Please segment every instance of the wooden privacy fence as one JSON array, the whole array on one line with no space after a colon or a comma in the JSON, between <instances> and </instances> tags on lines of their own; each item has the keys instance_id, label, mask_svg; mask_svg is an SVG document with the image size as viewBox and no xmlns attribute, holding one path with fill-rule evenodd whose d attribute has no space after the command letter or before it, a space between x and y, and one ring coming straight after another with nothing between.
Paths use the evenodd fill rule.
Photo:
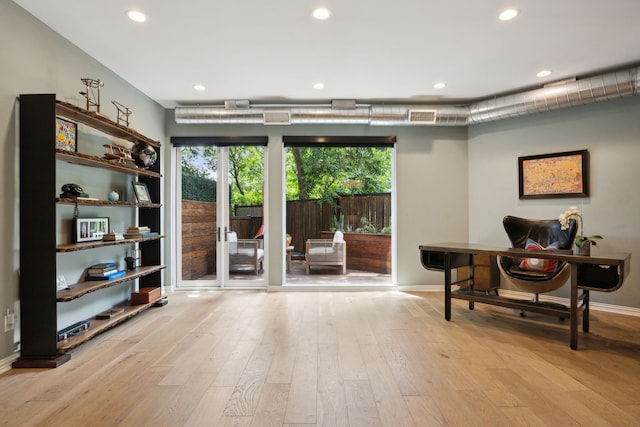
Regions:
<instances>
[{"instance_id":1,"label":"wooden privacy fence","mask_svg":"<svg viewBox=\"0 0 640 427\"><path fill-rule=\"evenodd\" d=\"M182 276L183 280L194 280L216 271L216 204L209 202L194 201L182 200Z\"/></svg>"},{"instance_id":2,"label":"wooden privacy fence","mask_svg":"<svg viewBox=\"0 0 640 427\"><path fill-rule=\"evenodd\" d=\"M316 200L305 200L287 201L286 206L286 232L292 236L292 244L296 252L304 253L306 240L319 238L322 231L334 230L340 212L344 214L344 231L354 231L361 226L360 218L365 217L378 231L391 225L391 198L389 193L382 194L355 196L344 196L335 200L336 207L326 202L320 203ZM216 273L216 203L182 200L182 276L184 280L196 279L205 275ZM230 230L237 232L239 238L253 238L262 223L262 218L258 216L249 216L245 217L233 217L230 222ZM262 211L254 207L253 212Z\"/></svg>"}]
</instances>

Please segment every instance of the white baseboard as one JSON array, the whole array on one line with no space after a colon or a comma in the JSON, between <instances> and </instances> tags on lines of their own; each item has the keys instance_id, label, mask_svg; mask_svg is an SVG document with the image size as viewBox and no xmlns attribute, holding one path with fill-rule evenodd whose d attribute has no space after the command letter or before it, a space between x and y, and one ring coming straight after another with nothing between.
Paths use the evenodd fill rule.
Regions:
<instances>
[{"instance_id":1,"label":"white baseboard","mask_svg":"<svg viewBox=\"0 0 640 427\"><path fill-rule=\"evenodd\" d=\"M640 308L621 306L590 301L589 304L589 309L599 311L614 313L633 316L640 317ZM522 298L526 299L532 297L532 294L523 292L505 289L498 289L501 296L516 298ZM553 296L541 294L539 297L540 301L546 301L566 305L570 305L570 300L567 298Z\"/></svg>"},{"instance_id":2,"label":"white baseboard","mask_svg":"<svg viewBox=\"0 0 640 427\"><path fill-rule=\"evenodd\" d=\"M1 374L8 371L12 368L12 363L19 357L19 353L16 353L1 360L0 361L0 374Z\"/></svg>"}]
</instances>

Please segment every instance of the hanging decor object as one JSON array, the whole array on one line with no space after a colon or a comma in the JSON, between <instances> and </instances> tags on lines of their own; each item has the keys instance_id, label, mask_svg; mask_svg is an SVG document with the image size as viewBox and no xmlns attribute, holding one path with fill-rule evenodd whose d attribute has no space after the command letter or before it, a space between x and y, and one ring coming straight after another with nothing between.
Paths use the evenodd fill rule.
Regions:
<instances>
[{"instance_id":1,"label":"hanging decor object","mask_svg":"<svg viewBox=\"0 0 640 427\"><path fill-rule=\"evenodd\" d=\"M155 150L152 146L145 143L139 143L134 146L132 152L133 158L136 165L142 168L146 169L153 165L157 159L157 154Z\"/></svg>"},{"instance_id":2,"label":"hanging decor object","mask_svg":"<svg viewBox=\"0 0 640 427\"><path fill-rule=\"evenodd\" d=\"M124 124L124 126L129 127L129 117L132 113L130 109L127 107L121 104L116 101L112 100L112 104L116 107L117 111L117 124L121 124L121 120Z\"/></svg>"},{"instance_id":3,"label":"hanging decor object","mask_svg":"<svg viewBox=\"0 0 640 427\"><path fill-rule=\"evenodd\" d=\"M85 97L86 101L86 110L90 112L92 107L96 107L96 113L100 114L100 88L104 86L104 84L101 80L97 79L87 78L81 78L81 81L85 84L86 88L85 92L78 92Z\"/></svg>"}]
</instances>

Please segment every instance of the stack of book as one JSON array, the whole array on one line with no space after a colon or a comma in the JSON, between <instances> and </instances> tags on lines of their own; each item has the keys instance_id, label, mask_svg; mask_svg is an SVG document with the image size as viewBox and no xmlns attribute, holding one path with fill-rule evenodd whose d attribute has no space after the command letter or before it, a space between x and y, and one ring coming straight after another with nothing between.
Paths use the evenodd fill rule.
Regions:
<instances>
[{"instance_id":1,"label":"stack of book","mask_svg":"<svg viewBox=\"0 0 640 427\"><path fill-rule=\"evenodd\" d=\"M157 236L159 233L151 232L150 227L146 226L139 226L137 227L129 227L124 235L125 239L134 239L150 237Z\"/></svg>"},{"instance_id":2,"label":"stack of book","mask_svg":"<svg viewBox=\"0 0 640 427\"><path fill-rule=\"evenodd\" d=\"M117 233L112 231L112 232L103 235L102 240L105 241L115 241L124 240L124 237L122 233Z\"/></svg>"},{"instance_id":3,"label":"stack of book","mask_svg":"<svg viewBox=\"0 0 640 427\"><path fill-rule=\"evenodd\" d=\"M126 273L124 270L118 271L115 262L107 262L93 265L87 270L86 280L91 281L107 280L111 280L116 278L123 277Z\"/></svg>"}]
</instances>

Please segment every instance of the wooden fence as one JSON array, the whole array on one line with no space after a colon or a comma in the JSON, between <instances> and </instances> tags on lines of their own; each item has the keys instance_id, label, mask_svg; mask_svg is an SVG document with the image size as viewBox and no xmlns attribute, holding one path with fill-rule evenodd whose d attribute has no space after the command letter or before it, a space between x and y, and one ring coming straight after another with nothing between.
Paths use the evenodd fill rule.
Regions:
<instances>
[{"instance_id":1,"label":"wooden fence","mask_svg":"<svg viewBox=\"0 0 640 427\"><path fill-rule=\"evenodd\" d=\"M292 243L295 252L304 253L306 240L320 238L321 231L333 230L340 213L344 214L344 231L354 231L361 226L360 219L364 217L379 230L391 225L391 194L377 194L360 196L346 196L335 200L336 206L326 203L320 203L316 200L288 201L286 205L286 232L292 236ZM184 280L196 279L205 275L216 273L216 203L182 200L182 276ZM230 222L230 229L238 233L238 238L253 238L262 223L262 217L233 217Z\"/></svg>"}]
</instances>

